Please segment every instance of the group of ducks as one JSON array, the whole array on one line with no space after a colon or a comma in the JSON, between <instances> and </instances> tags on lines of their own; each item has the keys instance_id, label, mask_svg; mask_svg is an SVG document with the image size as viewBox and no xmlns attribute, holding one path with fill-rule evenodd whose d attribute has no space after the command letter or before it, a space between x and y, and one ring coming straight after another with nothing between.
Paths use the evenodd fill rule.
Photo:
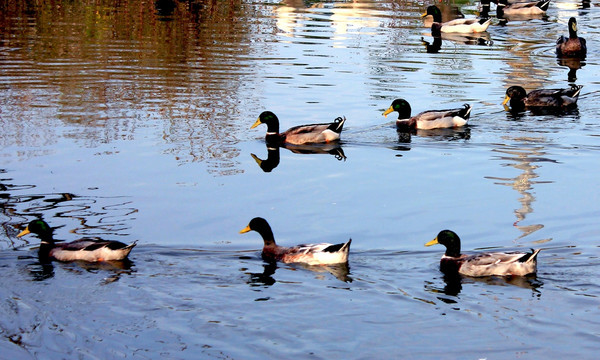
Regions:
<instances>
[{"instance_id":1,"label":"group of ducks","mask_svg":"<svg viewBox=\"0 0 600 360\"><path fill-rule=\"evenodd\" d=\"M439 244L446 246L446 250L440 261L440 269L445 272L452 272L470 276L487 276L526 275L537 272L537 256L540 249L529 252L484 252L471 255L461 254L461 245L459 236L451 230L444 230L424 246ZM43 261L71 261L80 260L92 262L122 260L126 258L136 244L126 244L116 241L80 240L68 243L54 242L52 228L42 220L32 220L18 237L34 232L40 239L39 257ZM338 244L309 244L287 247L277 245L271 227L265 219L256 216L240 233L255 231L261 235L264 243L262 254L264 261L316 265L347 263L351 241ZM346 117L338 117L333 122L295 126L283 132L279 132L279 120L275 114L269 111L263 111L251 128L266 124L267 128L265 139L268 144L279 146L329 143L339 141ZM472 108L468 103L459 108L440 110L427 110L412 116L410 104L405 99L396 99L382 115L386 116L393 112L398 112L397 127L399 131L410 131L416 129L427 129L460 127L467 124ZM512 86L507 89L503 105L509 104L513 110L520 111L527 109L565 109L576 104L582 86L573 85L566 89L538 89L527 93L521 86ZM438 37L443 33L477 33L486 31L491 22L488 16L477 19L459 19L443 22L440 9L432 4L423 16L431 15L433 19L431 27L433 37ZM556 56L585 58L587 50L585 39L577 36L576 18L569 18L569 37L562 36L556 41ZM497 13L499 18L512 15L543 14L548 8L550 0L510 3L506 0L498 0ZM482 0L483 14L489 12L490 0Z\"/></svg>"},{"instance_id":2,"label":"group of ducks","mask_svg":"<svg viewBox=\"0 0 600 360\"><path fill-rule=\"evenodd\" d=\"M446 253L441 257L440 268L443 272L459 273L464 275L476 277L487 276L506 276L511 275L520 276L535 273L537 269L537 255L540 249L529 252L485 252L472 255L461 254L461 248L460 239L457 234L449 230L442 230L435 239L425 244L425 247L440 243L446 247ZM38 254L41 263L56 260L64 262L77 261L99 262L124 260L135 246L135 242L128 245L118 241L92 240L85 239L67 243L56 242L53 237L53 229L43 220L37 219L30 222L24 230L16 236L20 237L32 233L37 235L41 241ZM259 233L263 239L262 257L266 262L300 263L311 265L327 265L347 263L352 238L345 243L333 244L328 243L312 244L305 244L289 247L277 245L271 227L265 219L258 217L252 219L249 223L240 233L255 231Z\"/></svg>"}]
</instances>

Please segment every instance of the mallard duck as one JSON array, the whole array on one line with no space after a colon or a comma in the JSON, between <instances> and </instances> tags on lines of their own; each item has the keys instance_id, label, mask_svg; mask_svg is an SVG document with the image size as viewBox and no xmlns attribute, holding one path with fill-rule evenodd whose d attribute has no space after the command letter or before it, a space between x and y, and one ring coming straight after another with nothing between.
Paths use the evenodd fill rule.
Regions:
<instances>
[{"instance_id":1,"label":"mallard duck","mask_svg":"<svg viewBox=\"0 0 600 360\"><path fill-rule=\"evenodd\" d=\"M442 17L441 12L437 6L432 5L427 8L427 12L423 14L422 17L429 15L433 16L433 22L431 26L432 36L436 37L441 35L441 33L477 33L486 31L491 22L491 19L478 19L474 18L464 19L456 19L443 23L442 22Z\"/></svg>"},{"instance_id":2,"label":"mallard duck","mask_svg":"<svg viewBox=\"0 0 600 360\"><path fill-rule=\"evenodd\" d=\"M499 0L497 8L497 17L501 18L505 15L538 15L545 14L549 6L550 0L546 0L526 2L517 2L509 4L508 0Z\"/></svg>"},{"instance_id":3,"label":"mallard duck","mask_svg":"<svg viewBox=\"0 0 600 360\"><path fill-rule=\"evenodd\" d=\"M401 130L420 129L427 130L425 129L447 128L458 127L466 125L469 118L472 107L468 104L464 104L462 108L439 110L428 110L411 117L411 108L409 103L403 99L395 99L390 106L383 114L386 118L389 113L396 111L400 114L396 122L397 127Z\"/></svg>"},{"instance_id":4,"label":"mallard duck","mask_svg":"<svg viewBox=\"0 0 600 360\"><path fill-rule=\"evenodd\" d=\"M583 86L572 84L570 88L566 89L539 89L526 93L525 89L520 86L512 86L507 89L505 98L502 104L505 105L510 101L510 107L514 109L535 108L565 108L576 105L580 92Z\"/></svg>"},{"instance_id":5,"label":"mallard duck","mask_svg":"<svg viewBox=\"0 0 600 360\"><path fill-rule=\"evenodd\" d=\"M262 236L264 243L262 251L262 256L265 261L280 261L284 263L303 263L311 265L319 265L343 263L347 262L351 240L345 243L335 244L324 243L318 244L309 244L299 245L292 247L284 247L276 244L271 228L266 220L258 217L252 219L248 225L239 232L244 233L254 230Z\"/></svg>"},{"instance_id":6,"label":"mallard duck","mask_svg":"<svg viewBox=\"0 0 600 360\"><path fill-rule=\"evenodd\" d=\"M587 52L586 39L577 36L577 23L575 18L571 17L568 22L569 32L569 37L561 36L558 38L556 46L556 52L557 56L562 57L577 57L584 58Z\"/></svg>"},{"instance_id":7,"label":"mallard duck","mask_svg":"<svg viewBox=\"0 0 600 360\"><path fill-rule=\"evenodd\" d=\"M91 262L121 260L125 259L136 244L136 242L128 245L118 241L88 240L88 239L65 243L55 243L53 236L53 230L44 220L33 220L27 226L17 237L21 237L30 233L34 233L40 238L41 242L38 254L41 259L55 259L59 261L70 261L81 260Z\"/></svg>"},{"instance_id":8,"label":"mallard duck","mask_svg":"<svg viewBox=\"0 0 600 360\"><path fill-rule=\"evenodd\" d=\"M461 254L461 246L459 236L454 232L450 230L444 230L439 232L436 238L424 245L429 246L436 244L440 244L446 246L446 252L442 257L440 263L440 269L446 273L452 273L457 272L461 274L474 277L489 276L504 276L515 275L519 276L536 273L537 269L537 255L541 249L533 250L530 252L485 252L472 255Z\"/></svg>"},{"instance_id":9,"label":"mallard duck","mask_svg":"<svg viewBox=\"0 0 600 360\"><path fill-rule=\"evenodd\" d=\"M270 144L282 145L287 144L299 145L317 143L327 143L339 140L345 120L346 121L345 117L338 117L331 123L303 125L293 127L282 133L279 133L279 121L276 115L269 111L263 111L260 115L255 123L251 126L251 130L261 124L267 124L266 142Z\"/></svg>"}]
</instances>

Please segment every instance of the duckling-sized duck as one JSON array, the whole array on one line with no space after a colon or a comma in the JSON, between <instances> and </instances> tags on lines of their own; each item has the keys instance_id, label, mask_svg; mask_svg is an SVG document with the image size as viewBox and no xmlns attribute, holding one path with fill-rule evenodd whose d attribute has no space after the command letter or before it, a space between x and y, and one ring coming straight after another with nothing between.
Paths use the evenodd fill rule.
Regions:
<instances>
[{"instance_id":1,"label":"duckling-sized duck","mask_svg":"<svg viewBox=\"0 0 600 360\"><path fill-rule=\"evenodd\" d=\"M268 144L279 145L291 144L296 145L320 143L327 143L339 140L345 120L346 121L345 117L338 117L331 123L303 125L293 127L282 133L279 133L279 121L276 115L269 111L263 111L260 115L255 123L250 127L252 129L261 124L267 124L267 131L265 139Z\"/></svg>"},{"instance_id":2,"label":"duckling-sized duck","mask_svg":"<svg viewBox=\"0 0 600 360\"><path fill-rule=\"evenodd\" d=\"M258 217L252 219L248 225L239 232L244 233L254 230L262 236L264 243L262 254L263 259L269 262L280 261L284 263L303 263L311 265L320 265L344 263L348 261L348 256L351 242L351 238L347 243L333 244L328 243L299 245L292 247L284 247L276 244L271 227L265 219Z\"/></svg>"},{"instance_id":3,"label":"duckling-sized duck","mask_svg":"<svg viewBox=\"0 0 600 360\"><path fill-rule=\"evenodd\" d=\"M545 14L549 6L550 0L531 1L508 3L508 0L499 0L497 7L497 17L502 18L506 15L540 15Z\"/></svg>"},{"instance_id":4,"label":"duckling-sized duck","mask_svg":"<svg viewBox=\"0 0 600 360\"><path fill-rule=\"evenodd\" d=\"M537 272L537 255L541 249L533 250L529 252L485 252L472 255L461 254L461 248L460 239L456 233L450 230L444 230L439 232L436 238L424 245L429 246L436 244L443 244L446 248L446 252L442 257L440 263L440 269L445 273L459 273L468 276L476 277L487 276L508 276L512 275L521 276L531 274Z\"/></svg>"},{"instance_id":5,"label":"duckling-sized duck","mask_svg":"<svg viewBox=\"0 0 600 360\"><path fill-rule=\"evenodd\" d=\"M449 128L458 127L466 125L469 118L472 107L468 104L464 104L462 108L439 110L428 110L411 117L411 108L409 103L403 99L395 99L390 106L383 114L386 118L389 113L396 111L400 114L396 121L397 129L405 131L415 129L422 129L424 130L440 128Z\"/></svg>"},{"instance_id":6,"label":"duckling-sized duck","mask_svg":"<svg viewBox=\"0 0 600 360\"><path fill-rule=\"evenodd\" d=\"M474 18L464 19L466 18L452 20L444 23L442 23L442 15L440 9L434 5L430 5L422 16L423 17L430 15L433 17L433 22L431 26L432 36L436 37L441 36L441 33L477 33L486 31L491 22L491 19L480 19Z\"/></svg>"},{"instance_id":7,"label":"duckling-sized duck","mask_svg":"<svg viewBox=\"0 0 600 360\"><path fill-rule=\"evenodd\" d=\"M80 260L92 262L122 260L126 258L136 244L136 242L128 245L118 241L88 240L79 240L67 243L55 243L53 236L53 230L44 220L33 220L27 226L17 237L21 237L30 233L36 234L40 238L41 242L40 247L38 252L40 259L47 260L53 259L64 262L71 261Z\"/></svg>"},{"instance_id":8,"label":"duckling-sized duck","mask_svg":"<svg viewBox=\"0 0 600 360\"><path fill-rule=\"evenodd\" d=\"M510 102L510 107L514 110L520 110L526 108L530 108L547 109L551 108L558 109L567 108L576 105L580 92L583 86L572 84L570 88L566 89L539 89L526 93L525 89L520 86L512 86L507 89L505 98L502 104L505 105Z\"/></svg>"},{"instance_id":9,"label":"duckling-sized duck","mask_svg":"<svg viewBox=\"0 0 600 360\"><path fill-rule=\"evenodd\" d=\"M569 37L561 36L558 38L556 46L556 52L557 56L562 57L574 57L585 58L587 52L586 39L577 36L577 23L575 18L571 17L568 22L569 32Z\"/></svg>"}]
</instances>

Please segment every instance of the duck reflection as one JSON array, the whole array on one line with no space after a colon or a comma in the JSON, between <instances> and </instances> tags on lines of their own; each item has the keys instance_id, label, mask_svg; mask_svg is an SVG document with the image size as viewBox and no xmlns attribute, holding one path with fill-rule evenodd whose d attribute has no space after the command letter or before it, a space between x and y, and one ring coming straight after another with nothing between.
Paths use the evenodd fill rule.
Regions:
<instances>
[{"instance_id":1,"label":"duck reflection","mask_svg":"<svg viewBox=\"0 0 600 360\"><path fill-rule=\"evenodd\" d=\"M125 274L131 274L136 271L132 269L134 263L128 259L120 260L94 262L79 261L65 262L60 263L62 268L72 273L82 273L82 271L93 273L102 272L106 272L110 274L103 279L102 283L106 284L114 282L118 280ZM55 274L54 264L49 258L37 256L37 260L26 265L26 266L33 281L44 281L53 278ZM35 257L26 257L33 259Z\"/></svg>"},{"instance_id":2,"label":"duck reflection","mask_svg":"<svg viewBox=\"0 0 600 360\"><path fill-rule=\"evenodd\" d=\"M517 239L523 238L544 227L543 224L520 225L526 218L527 214L533 213L532 203L536 200L532 192L534 185L548 183L553 183L553 181L542 181L536 180L539 176L535 171L540 167L539 163L546 162L556 163L558 162L547 157L542 144L545 139L537 138L519 138L519 143L512 145L503 145L492 151L502 154L497 158L507 162L502 164L503 167L509 166L521 171L517 176L510 178L487 176L485 178L495 180L495 184L511 187L522 196L517 200L521 203L521 207L515 210L516 221L512 224L523 233Z\"/></svg>"},{"instance_id":3,"label":"duck reflection","mask_svg":"<svg viewBox=\"0 0 600 360\"><path fill-rule=\"evenodd\" d=\"M428 53L438 53L441 48L442 42L442 38L440 37L433 37L433 39L432 43L425 41L423 37L421 37L421 41L424 46L425 46L427 54Z\"/></svg>"},{"instance_id":4,"label":"duck reflection","mask_svg":"<svg viewBox=\"0 0 600 360\"><path fill-rule=\"evenodd\" d=\"M471 131L469 126L462 126L464 127L450 128L428 129L429 130L417 129L408 130L402 129L396 129L399 137L398 142L405 144L411 143L413 135L421 137L427 137L431 138L435 140L452 141L459 140L466 140L470 139L470 133Z\"/></svg>"},{"instance_id":5,"label":"duck reflection","mask_svg":"<svg viewBox=\"0 0 600 360\"><path fill-rule=\"evenodd\" d=\"M451 41L458 44L471 45L490 46L494 44L488 32L483 32L481 33L466 34L452 33L442 33L442 39L444 40Z\"/></svg>"},{"instance_id":6,"label":"duck reflection","mask_svg":"<svg viewBox=\"0 0 600 360\"><path fill-rule=\"evenodd\" d=\"M345 154L341 146L337 141L333 143L325 144L290 145L282 146L294 153L301 154L327 154L332 155L339 161L346 160ZM263 160L253 153L251 153L252 158L256 161L257 165L265 172L270 172L280 164L280 147L277 146L267 145L267 158Z\"/></svg>"},{"instance_id":7,"label":"duck reflection","mask_svg":"<svg viewBox=\"0 0 600 360\"><path fill-rule=\"evenodd\" d=\"M584 59L576 58L558 58L557 61L558 65L570 68L569 69L567 78L569 82L575 82L577 79L577 71L587 64Z\"/></svg>"},{"instance_id":8,"label":"duck reflection","mask_svg":"<svg viewBox=\"0 0 600 360\"><path fill-rule=\"evenodd\" d=\"M311 265L299 263L285 265L294 268L299 267L317 273L328 273L332 275L342 282L351 282L354 280L349 276L350 272L350 268L348 263L333 264L327 265ZM251 277L246 282L251 286L270 286L275 284L276 280L273 276L278 268L278 264L275 262L267 262L263 264L263 272L259 273L249 272L245 273Z\"/></svg>"},{"instance_id":9,"label":"duck reflection","mask_svg":"<svg viewBox=\"0 0 600 360\"><path fill-rule=\"evenodd\" d=\"M426 291L436 294L442 294L452 297L450 298L437 296L438 300L451 304L457 303L456 298L462 290L464 284L469 284L482 283L493 286L514 286L525 289L530 289L535 296L541 296L540 288L543 286L543 282L537 278L537 274L532 274L524 276L499 276L473 277L463 276L457 273L444 273L442 279L444 284L443 287L436 286L435 281L427 281L424 287Z\"/></svg>"},{"instance_id":10,"label":"duck reflection","mask_svg":"<svg viewBox=\"0 0 600 360\"><path fill-rule=\"evenodd\" d=\"M280 152L278 147L267 146L267 150L268 154L266 159L263 160L259 158L253 153L251 153L252 158L256 161L257 165L265 172L270 172L279 165L280 159Z\"/></svg>"}]
</instances>

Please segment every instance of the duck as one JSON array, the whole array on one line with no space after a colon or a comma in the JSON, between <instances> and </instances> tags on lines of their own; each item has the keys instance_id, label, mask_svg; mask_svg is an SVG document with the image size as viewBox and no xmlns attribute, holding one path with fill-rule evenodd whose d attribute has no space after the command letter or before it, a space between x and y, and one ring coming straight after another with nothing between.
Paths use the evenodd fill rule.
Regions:
<instances>
[{"instance_id":1,"label":"duck","mask_svg":"<svg viewBox=\"0 0 600 360\"><path fill-rule=\"evenodd\" d=\"M249 223L240 233L246 233L250 231L256 231L262 236L264 243L262 251L262 258L267 262L300 263L311 265L327 265L345 263L348 261L349 251L352 239L345 243L335 244L326 243L314 244L304 244L291 247L280 246L276 244L271 227L265 219L260 217L255 217Z\"/></svg>"},{"instance_id":2,"label":"duck","mask_svg":"<svg viewBox=\"0 0 600 360\"><path fill-rule=\"evenodd\" d=\"M537 256L541 249L531 249L531 252L483 252L471 255L461 254L461 245L459 236L453 231L449 230L441 230L434 239L426 243L425 246L431 246L436 244L440 244L446 246L446 251L440 261L440 269L445 273L457 273L472 277L495 276L522 276L537 273Z\"/></svg>"},{"instance_id":3,"label":"duck","mask_svg":"<svg viewBox=\"0 0 600 360\"><path fill-rule=\"evenodd\" d=\"M514 110L518 110L526 108L531 108L546 109L550 108L559 109L571 107L576 105L580 92L583 86L579 85L571 84L570 88L566 89L538 89L527 93L523 87L519 86L512 86L507 89L505 98L502 104L503 106L510 102L510 107Z\"/></svg>"},{"instance_id":4,"label":"duck","mask_svg":"<svg viewBox=\"0 0 600 360\"><path fill-rule=\"evenodd\" d=\"M80 260L90 262L113 261L125 260L137 242L128 245L118 241L111 241L84 239L66 243L55 243L53 236L53 230L45 221L37 219L30 222L23 231L16 236L21 237L31 233L35 234L40 238L41 242L38 254L41 260L49 260L53 259L64 262Z\"/></svg>"},{"instance_id":5,"label":"duck","mask_svg":"<svg viewBox=\"0 0 600 360\"><path fill-rule=\"evenodd\" d=\"M463 18L457 19L442 23L442 15L440 9L434 5L430 5L422 16L423 17L430 15L433 17L433 22L431 26L432 36L437 37L441 36L441 33L474 33L485 32L491 23L491 19L483 19L471 18L467 19Z\"/></svg>"},{"instance_id":6,"label":"duck","mask_svg":"<svg viewBox=\"0 0 600 360\"><path fill-rule=\"evenodd\" d=\"M389 113L396 111L400 114L396 122L398 130L407 130L420 129L424 130L440 128L447 128L460 127L467 124L472 108L470 104L465 104L460 108L441 110L428 110L411 117L411 108L409 102L403 99L395 99L387 110L383 114L386 118Z\"/></svg>"},{"instance_id":7,"label":"duck","mask_svg":"<svg viewBox=\"0 0 600 360\"><path fill-rule=\"evenodd\" d=\"M267 131L265 139L268 144L284 146L286 144L297 145L323 143L329 143L339 140L346 118L344 117L338 117L331 123L313 124L296 126L289 129L282 133L279 133L279 119L272 111L264 111L259 116L255 123L251 126L251 130L261 124L267 124Z\"/></svg>"},{"instance_id":8,"label":"duck","mask_svg":"<svg viewBox=\"0 0 600 360\"><path fill-rule=\"evenodd\" d=\"M508 0L498 0L497 11L497 17L502 18L506 15L540 15L545 14L549 6L550 0L530 1L509 3Z\"/></svg>"},{"instance_id":9,"label":"duck","mask_svg":"<svg viewBox=\"0 0 600 360\"><path fill-rule=\"evenodd\" d=\"M558 39L556 45L556 52L557 56L562 57L574 57L585 58L587 52L586 39L577 36L577 23L575 18L571 17L568 22L569 33L569 37L561 36Z\"/></svg>"}]
</instances>

